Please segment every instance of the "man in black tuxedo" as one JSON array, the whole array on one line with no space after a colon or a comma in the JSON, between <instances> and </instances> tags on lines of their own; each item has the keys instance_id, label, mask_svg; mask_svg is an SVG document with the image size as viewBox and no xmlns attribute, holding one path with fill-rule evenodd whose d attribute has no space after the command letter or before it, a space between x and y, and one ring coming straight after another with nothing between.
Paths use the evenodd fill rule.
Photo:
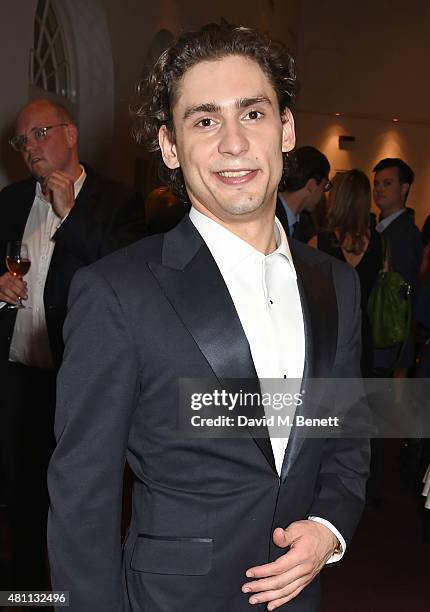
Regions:
<instances>
[{"instance_id":1,"label":"man in black tuxedo","mask_svg":"<svg viewBox=\"0 0 430 612\"><path fill-rule=\"evenodd\" d=\"M212 24L197 32L182 35L158 60L144 90L147 97L138 110L138 133L158 155L171 188L182 194L186 189L193 208L171 232L150 237L77 273L72 286L65 329L66 351L59 378L56 424L57 443L48 475L51 502L48 537L53 588L70 590L72 612L161 612L173 610L239 612L279 608L307 612L319 609L319 572L325 563L341 558L362 512L369 447L364 440L332 439L304 439L294 427L290 434L270 437L265 426L258 436L251 423L241 438L190 436L178 429L181 380L198 379L218 388L224 379L245 379L264 388L266 378L300 379L359 376L360 328L358 283L353 269L301 243L289 244L281 224L275 220L276 193L283 170L283 153L294 148L294 123L290 108L295 82L292 59L284 47L252 29ZM122 552L120 538L122 477L126 457L134 476L132 519ZM80 347L84 341L92 348L84 356ZM309 402L299 408L311 413Z\"/></svg>"},{"instance_id":2,"label":"man in black tuxedo","mask_svg":"<svg viewBox=\"0 0 430 612\"><path fill-rule=\"evenodd\" d=\"M1 470L5 477L7 500L12 532L12 574L7 580L7 586L18 588L42 588L47 586L46 557L46 526L48 503L46 480L47 464L54 445L53 424L55 401L55 378L63 353L62 328L66 313L69 284L76 270L121 247L144 236L144 207L142 198L119 184L103 178L79 162L77 129L67 110L46 100L36 100L24 107L17 118L15 135L10 142L14 149L19 151L33 178L7 186L0 194L0 372L2 394L1 407ZM6 243L21 240L27 244L31 263L30 270L23 280L7 271L5 263ZM21 297L26 308L21 310L12 308Z\"/></svg>"},{"instance_id":3,"label":"man in black tuxedo","mask_svg":"<svg viewBox=\"0 0 430 612\"><path fill-rule=\"evenodd\" d=\"M326 156L313 146L302 146L289 155L288 162L288 171L279 190L276 206L276 216L281 222L287 235L303 242L308 242L316 232L311 214L323 196L331 187L331 183L329 179L330 164Z\"/></svg>"}]
</instances>

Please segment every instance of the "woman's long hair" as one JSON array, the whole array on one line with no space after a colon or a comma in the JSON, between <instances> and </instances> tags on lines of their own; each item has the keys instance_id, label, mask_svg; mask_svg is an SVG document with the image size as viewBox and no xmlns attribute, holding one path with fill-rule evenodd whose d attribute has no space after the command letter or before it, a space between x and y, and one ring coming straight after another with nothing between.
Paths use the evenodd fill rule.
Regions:
<instances>
[{"instance_id":1,"label":"woman's long hair","mask_svg":"<svg viewBox=\"0 0 430 612\"><path fill-rule=\"evenodd\" d=\"M369 219L371 200L371 189L369 179L361 170L355 169L345 172L340 172L335 176L333 187L328 196L328 209L325 230L336 231L338 239L338 245L347 251L359 255L364 251L367 245L369 236Z\"/></svg>"}]
</instances>

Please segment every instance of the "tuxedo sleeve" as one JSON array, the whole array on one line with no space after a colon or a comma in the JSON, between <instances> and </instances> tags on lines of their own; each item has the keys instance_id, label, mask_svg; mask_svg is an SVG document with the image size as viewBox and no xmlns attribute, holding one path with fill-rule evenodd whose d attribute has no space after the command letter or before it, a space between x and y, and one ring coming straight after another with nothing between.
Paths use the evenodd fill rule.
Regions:
<instances>
[{"instance_id":1,"label":"tuxedo sleeve","mask_svg":"<svg viewBox=\"0 0 430 612\"><path fill-rule=\"evenodd\" d=\"M354 434L349 437L342 435L338 438L327 439L324 444L315 497L309 515L320 517L331 523L342 535L348 545L361 516L365 501L365 486L368 475L370 455L368 438L360 437L359 432L368 431L369 421L368 407L364 399L364 390L361 379L360 363L361 347L361 325L360 292L358 277L353 269L343 265L334 275L339 315L337 348L333 371L333 400L338 406L350 401L350 397L357 398L347 405L351 412L348 417L354 424ZM345 385L340 385L340 392L336 391L335 379L348 379L348 385L351 385L351 396L345 399Z\"/></svg>"},{"instance_id":2,"label":"tuxedo sleeve","mask_svg":"<svg viewBox=\"0 0 430 612\"><path fill-rule=\"evenodd\" d=\"M58 398L55 427L57 446L49 466L48 481L51 503L48 525L48 545L53 589L70 591L70 612L119 612L123 611L121 576L121 517L123 474L129 430L138 390L138 362L133 340L129 334L122 309L113 290L107 282L92 266L79 271L73 280L69 301L69 311L64 330L66 345L64 361L58 376Z\"/></svg>"}]
</instances>

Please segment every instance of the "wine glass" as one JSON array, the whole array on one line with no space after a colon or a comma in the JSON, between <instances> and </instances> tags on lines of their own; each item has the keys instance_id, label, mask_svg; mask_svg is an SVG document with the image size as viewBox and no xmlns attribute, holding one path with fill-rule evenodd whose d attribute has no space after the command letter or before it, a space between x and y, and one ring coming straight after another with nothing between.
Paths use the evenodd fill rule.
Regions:
<instances>
[{"instance_id":1,"label":"wine glass","mask_svg":"<svg viewBox=\"0 0 430 612\"><path fill-rule=\"evenodd\" d=\"M7 243L6 254L6 265L10 273L15 277L22 279L29 269L31 264L29 257L27 244L17 241L12 241ZM17 309L28 308L22 302L20 297L17 304L8 304L7 308Z\"/></svg>"}]
</instances>

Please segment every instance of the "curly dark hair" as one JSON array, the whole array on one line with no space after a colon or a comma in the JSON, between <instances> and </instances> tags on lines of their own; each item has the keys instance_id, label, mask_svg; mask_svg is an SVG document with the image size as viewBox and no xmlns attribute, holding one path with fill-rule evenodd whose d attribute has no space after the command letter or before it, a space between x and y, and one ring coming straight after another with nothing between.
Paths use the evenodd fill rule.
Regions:
<instances>
[{"instance_id":1,"label":"curly dark hair","mask_svg":"<svg viewBox=\"0 0 430 612\"><path fill-rule=\"evenodd\" d=\"M181 169L168 169L162 159L158 138L159 128L165 124L174 143L175 137L172 116L172 110L180 82L185 73L195 65L203 61L218 60L230 55L241 55L256 61L270 81L277 95L280 112L292 107L296 84L296 80L293 57L282 43L272 40L265 34L251 28L222 24L208 24L197 31L182 34L170 47L163 52L145 80L138 88L141 99L131 111L134 122L133 134L138 143L144 144L150 152L156 152L159 176L183 201L188 199ZM288 157L284 154L284 176L288 167Z\"/></svg>"}]
</instances>

